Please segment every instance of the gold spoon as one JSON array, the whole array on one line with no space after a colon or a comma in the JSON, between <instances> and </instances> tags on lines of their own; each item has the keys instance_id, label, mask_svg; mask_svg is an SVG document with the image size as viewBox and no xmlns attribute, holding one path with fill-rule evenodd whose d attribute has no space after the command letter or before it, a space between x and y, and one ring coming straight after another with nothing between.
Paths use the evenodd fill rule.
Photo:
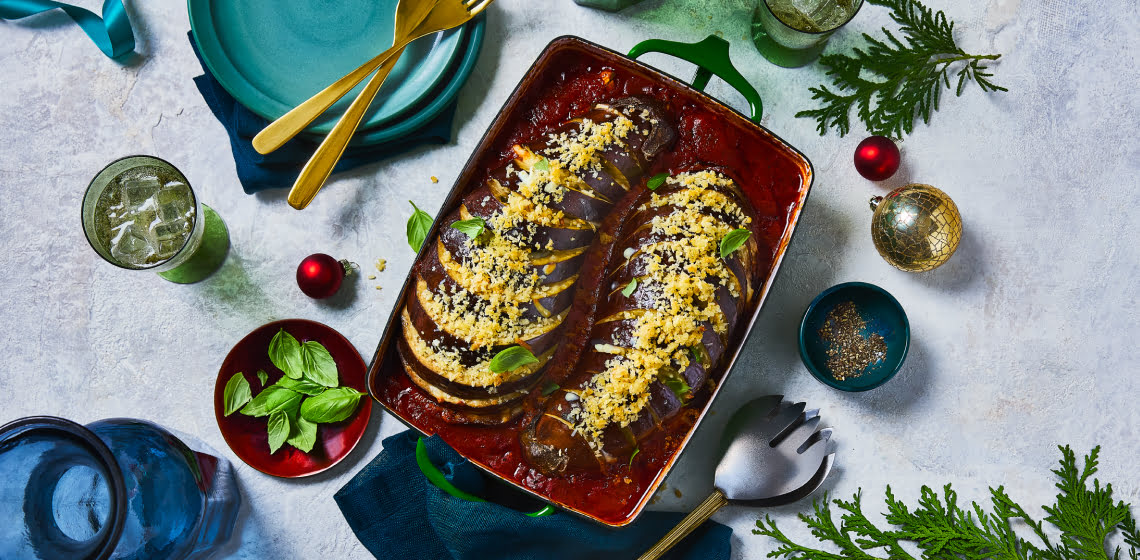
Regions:
<instances>
[{"instance_id":1,"label":"gold spoon","mask_svg":"<svg viewBox=\"0 0 1140 560\"><path fill-rule=\"evenodd\" d=\"M394 65L385 63L368 82L363 90L345 112L301 171L288 197L289 204L297 209L306 208L324 184L342 155L368 107ZM456 27L465 23L483 11L494 0L439 0L419 25L401 41L392 47L401 50L410 42L423 36Z\"/></svg>"},{"instance_id":2,"label":"gold spoon","mask_svg":"<svg viewBox=\"0 0 1140 560\"><path fill-rule=\"evenodd\" d=\"M260 154L268 154L279 148L303 130L314 120L376 69L387 63L394 67L404 47L402 42L419 25L435 6L439 0L405 0L398 3L395 13L394 35L393 46L358 67L269 124L253 138L252 145Z\"/></svg>"}]
</instances>

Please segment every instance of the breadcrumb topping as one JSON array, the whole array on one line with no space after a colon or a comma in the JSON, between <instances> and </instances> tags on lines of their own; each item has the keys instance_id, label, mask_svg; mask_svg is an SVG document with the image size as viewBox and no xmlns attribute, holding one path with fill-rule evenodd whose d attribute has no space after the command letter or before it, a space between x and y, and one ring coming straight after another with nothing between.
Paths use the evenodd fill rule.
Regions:
<instances>
[{"instance_id":1,"label":"breadcrumb topping","mask_svg":"<svg viewBox=\"0 0 1140 560\"><path fill-rule=\"evenodd\" d=\"M678 207L671 214L654 217L651 223L652 233L680 237L642 247L626 259L646 259L645 276L639 278L634 294L640 293L638 301L652 303L638 313L626 311L600 321L631 319L636 323L630 349L608 344L595 345L595 351L613 355L582 389L566 418L595 450L601 450L603 430L612 425L626 427L639 418L649 404L651 385L666 376L677 376L699 358L690 349L701 346L706 326L711 324L717 335L726 336L729 326L723 312L715 300L718 287L725 286L733 297L740 297L739 281L719 256L719 241L736 227L709 213L711 209L746 226L751 220L728 196L709 188L733 186L732 180L716 172L702 171L678 175L668 181L684 189L664 196L652 195L649 206L672 205Z\"/></svg>"},{"instance_id":2,"label":"breadcrumb topping","mask_svg":"<svg viewBox=\"0 0 1140 560\"><path fill-rule=\"evenodd\" d=\"M488 188L503 207L484 219L484 233L465 240L463 259L455 258L440 239L436 241L439 260L458 289L427 285L422 278L418 280L416 296L433 322L441 329L469 344L468 350L481 350L532 339L556 328L566 318L566 312L552 313L547 299L573 287L578 275L553 283L543 283L544 278L556 270L557 264L582 253L587 247L555 252L552 239L540 245L540 227L583 230L585 235L593 236L596 225L555 208L573 191L589 197L607 200L583 182L582 173L604 169L602 154L611 148L626 149L623 141L635 128L630 118L613 109L614 119L604 122L580 121L578 130L551 137L541 155L524 146L514 146L515 162L506 167L504 181L488 180ZM456 383L493 388L506 380L508 374L495 374L486 367L491 356L470 367L459 362L459 349L427 344L414 330L405 328L405 336L422 363ZM472 218L465 207L460 209L460 219ZM533 371L541 365L533 364L522 369Z\"/></svg>"}]
</instances>

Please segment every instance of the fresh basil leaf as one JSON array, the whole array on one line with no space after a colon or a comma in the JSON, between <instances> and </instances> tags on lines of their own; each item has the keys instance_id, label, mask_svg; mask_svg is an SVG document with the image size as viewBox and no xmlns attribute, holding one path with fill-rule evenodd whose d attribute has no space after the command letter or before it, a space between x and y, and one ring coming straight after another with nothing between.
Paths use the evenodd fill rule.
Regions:
<instances>
[{"instance_id":1,"label":"fresh basil leaf","mask_svg":"<svg viewBox=\"0 0 1140 560\"><path fill-rule=\"evenodd\" d=\"M291 430L289 416L283 411L279 410L269 414L268 425L268 442L271 454L275 453L285 442L288 438Z\"/></svg>"},{"instance_id":2,"label":"fresh basil leaf","mask_svg":"<svg viewBox=\"0 0 1140 560\"><path fill-rule=\"evenodd\" d=\"M281 329L270 341L268 352L271 362L288 376L295 379L302 378L303 364L300 343L293 336Z\"/></svg>"},{"instance_id":3,"label":"fresh basil leaf","mask_svg":"<svg viewBox=\"0 0 1140 560\"><path fill-rule=\"evenodd\" d=\"M671 374L661 376L661 380L679 399L684 400L691 394L691 389L683 377L679 373L672 372Z\"/></svg>"},{"instance_id":4,"label":"fresh basil leaf","mask_svg":"<svg viewBox=\"0 0 1140 560\"><path fill-rule=\"evenodd\" d=\"M720 242L720 255L723 259L739 248L748 240L751 235L750 231L746 229L735 229L727 234Z\"/></svg>"},{"instance_id":5,"label":"fresh basil leaf","mask_svg":"<svg viewBox=\"0 0 1140 560\"><path fill-rule=\"evenodd\" d=\"M275 412L287 410L297 405L304 398L302 394L277 385L271 385L263 390L241 409L241 413L248 416L259 417L267 416Z\"/></svg>"},{"instance_id":6,"label":"fresh basil leaf","mask_svg":"<svg viewBox=\"0 0 1140 560\"><path fill-rule=\"evenodd\" d=\"M516 345L507 348L497 354L492 359L489 364L489 369L495 373L501 373L514 370L525 365L539 362L532 352L521 346Z\"/></svg>"},{"instance_id":7,"label":"fresh basil leaf","mask_svg":"<svg viewBox=\"0 0 1140 560\"><path fill-rule=\"evenodd\" d=\"M323 393L327 388L307 378L303 378L299 380L295 380L287 377L282 377L275 385L300 393L304 395L313 396Z\"/></svg>"},{"instance_id":8,"label":"fresh basil leaf","mask_svg":"<svg viewBox=\"0 0 1140 560\"><path fill-rule=\"evenodd\" d=\"M632 467L632 462L633 464L634 459L640 451L640 447L635 447L635 449L631 455L629 463L629 466Z\"/></svg>"},{"instance_id":9,"label":"fresh basil leaf","mask_svg":"<svg viewBox=\"0 0 1140 560\"><path fill-rule=\"evenodd\" d=\"M671 176L667 173L661 173L652 177L647 181L646 186L650 191L655 190L661 186Z\"/></svg>"},{"instance_id":10,"label":"fresh basil leaf","mask_svg":"<svg viewBox=\"0 0 1140 560\"><path fill-rule=\"evenodd\" d=\"M351 416L356 409L360 399L365 394L349 387L340 387L327 390L319 395L308 398L301 405L300 413L302 417L311 422L318 423L338 422L346 419Z\"/></svg>"},{"instance_id":11,"label":"fresh basil leaf","mask_svg":"<svg viewBox=\"0 0 1140 560\"><path fill-rule=\"evenodd\" d=\"M306 341L302 346L301 351L304 377L326 387L334 387L338 385L338 373L335 361L325 347L316 341Z\"/></svg>"},{"instance_id":12,"label":"fresh basil leaf","mask_svg":"<svg viewBox=\"0 0 1140 560\"><path fill-rule=\"evenodd\" d=\"M418 252L423 244L432 225L433 221L432 217L417 207L413 201L408 202L412 204L414 211L407 223L407 237L409 245L413 250Z\"/></svg>"},{"instance_id":13,"label":"fresh basil leaf","mask_svg":"<svg viewBox=\"0 0 1140 560\"><path fill-rule=\"evenodd\" d=\"M695 345L690 347L690 351L692 356L694 360L704 365L704 352L702 352L703 347L699 345Z\"/></svg>"},{"instance_id":14,"label":"fresh basil leaf","mask_svg":"<svg viewBox=\"0 0 1140 560\"><path fill-rule=\"evenodd\" d=\"M550 164L549 160L544 157L540 157L540 159L534 164L533 169L541 171L550 171Z\"/></svg>"},{"instance_id":15,"label":"fresh basil leaf","mask_svg":"<svg viewBox=\"0 0 1140 560\"><path fill-rule=\"evenodd\" d=\"M450 225L451 228L458 230L472 239L476 239L484 231L485 223L482 218L475 217L468 220L461 220L454 222Z\"/></svg>"},{"instance_id":16,"label":"fresh basil leaf","mask_svg":"<svg viewBox=\"0 0 1140 560\"><path fill-rule=\"evenodd\" d=\"M256 374L259 380L262 387L264 387L268 380L268 373L263 370L259 369Z\"/></svg>"},{"instance_id":17,"label":"fresh basil leaf","mask_svg":"<svg viewBox=\"0 0 1140 560\"><path fill-rule=\"evenodd\" d=\"M541 392L542 396L548 396L559 389L561 387L557 384L553 383L550 383L545 386Z\"/></svg>"},{"instance_id":18,"label":"fresh basil leaf","mask_svg":"<svg viewBox=\"0 0 1140 560\"><path fill-rule=\"evenodd\" d=\"M621 292L623 296L628 297L636 290L638 283L637 279L634 278L623 288Z\"/></svg>"},{"instance_id":19,"label":"fresh basil leaf","mask_svg":"<svg viewBox=\"0 0 1140 560\"><path fill-rule=\"evenodd\" d=\"M225 386L223 396L224 416L228 416L239 410L252 399L251 387L241 371L233 375Z\"/></svg>"},{"instance_id":20,"label":"fresh basil leaf","mask_svg":"<svg viewBox=\"0 0 1140 560\"><path fill-rule=\"evenodd\" d=\"M287 441L285 442L306 453L311 452L316 442L317 431L318 425L305 419L303 416L297 416L293 421L292 429Z\"/></svg>"}]
</instances>

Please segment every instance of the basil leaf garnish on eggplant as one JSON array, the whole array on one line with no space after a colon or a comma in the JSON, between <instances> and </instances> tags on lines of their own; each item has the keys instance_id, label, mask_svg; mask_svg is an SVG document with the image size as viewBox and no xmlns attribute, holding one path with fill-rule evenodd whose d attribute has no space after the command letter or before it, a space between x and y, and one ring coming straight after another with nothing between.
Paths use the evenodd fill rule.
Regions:
<instances>
[{"instance_id":1,"label":"basil leaf garnish on eggplant","mask_svg":"<svg viewBox=\"0 0 1140 560\"><path fill-rule=\"evenodd\" d=\"M720 242L720 254L721 258L725 258L730 254L740 248L751 236L751 231L741 228L729 232Z\"/></svg>"},{"instance_id":2,"label":"basil leaf garnish on eggplant","mask_svg":"<svg viewBox=\"0 0 1140 560\"><path fill-rule=\"evenodd\" d=\"M623 296L628 297L636 290L638 283L637 279L634 278L623 288L621 292Z\"/></svg>"},{"instance_id":3,"label":"basil leaf garnish on eggplant","mask_svg":"<svg viewBox=\"0 0 1140 560\"><path fill-rule=\"evenodd\" d=\"M452 223L450 227L463 233L472 239L478 238L483 232L486 224L482 218L475 217L467 220L460 220Z\"/></svg>"},{"instance_id":4,"label":"basil leaf garnish on eggplant","mask_svg":"<svg viewBox=\"0 0 1140 560\"><path fill-rule=\"evenodd\" d=\"M525 365L539 362L538 358L529 350L519 345L515 345L504 349L493 357L489 364L489 369L495 373L502 373L515 370Z\"/></svg>"}]
</instances>

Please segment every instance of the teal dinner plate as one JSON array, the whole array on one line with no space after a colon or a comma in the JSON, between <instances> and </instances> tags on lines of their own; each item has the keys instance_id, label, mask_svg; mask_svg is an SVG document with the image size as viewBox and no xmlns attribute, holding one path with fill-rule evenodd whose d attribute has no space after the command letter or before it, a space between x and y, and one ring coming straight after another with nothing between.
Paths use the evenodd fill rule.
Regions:
<instances>
[{"instance_id":1,"label":"teal dinner plate","mask_svg":"<svg viewBox=\"0 0 1140 560\"><path fill-rule=\"evenodd\" d=\"M187 0L191 29L205 64L221 85L240 103L268 120L273 121L350 71L392 45L396 0L270 0ZM422 102L446 78L467 41L468 25L424 37L408 45L359 127L362 131L395 121ZM363 87L363 83L342 98L305 130L316 133L327 133Z\"/></svg>"},{"instance_id":2,"label":"teal dinner plate","mask_svg":"<svg viewBox=\"0 0 1140 560\"><path fill-rule=\"evenodd\" d=\"M486 13L484 12L462 27L468 28L465 44L460 55L440 85L418 105L403 117L376 127L365 130L358 130L350 144L354 146L375 145L399 139L419 129L427 124L455 101L462 87L470 75L477 61L485 33ZM318 143L323 136L308 134L304 135Z\"/></svg>"}]
</instances>

